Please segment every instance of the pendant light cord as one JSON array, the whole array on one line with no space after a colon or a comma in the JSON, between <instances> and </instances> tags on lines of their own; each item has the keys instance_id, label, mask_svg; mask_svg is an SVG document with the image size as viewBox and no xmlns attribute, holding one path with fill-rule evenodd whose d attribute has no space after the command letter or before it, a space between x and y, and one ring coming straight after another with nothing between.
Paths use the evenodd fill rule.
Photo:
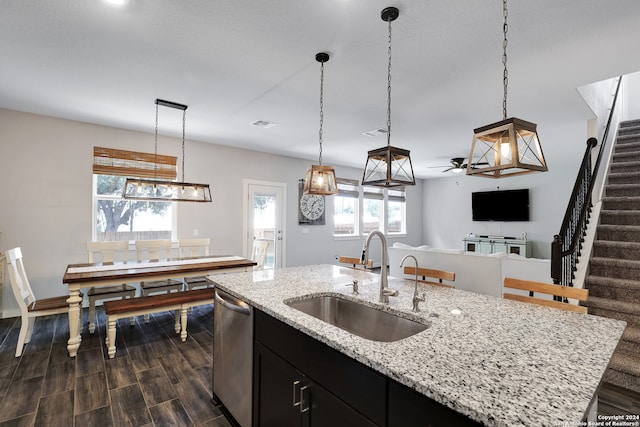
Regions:
<instances>
[{"instance_id":1,"label":"pendant light cord","mask_svg":"<svg viewBox=\"0 0 640 427\"><path fill-rule=\"evenodd\" d=\"M388 22L388 85L387 90L388 94L387 109L387 145L390 146L391 130L391 61L392 55L391 42L392 38L391 25L392 19L389 19Z\"/></svg>"},{"instance_id":2,"label":"pendant light cord","mask_svg":"<svg viewBox=\"0 0 640 427\"><path fill-rule=\"evenodd\" d=\"M324 62L325 61L321 62L320 85L320 115L319 138L319 165L322 165L322 155L323 133L323 90L324 68Z\"/></svg>"},{"instance_id":3,"label":"pendant light cord","mask_svg":"<svg viewBox=\"0 0 640 427\"><path fill-rule=\"evenodd\" d=\"M503 120L507 120L507 89L508 81L507 58L507 48L508 42L507 38L508 26L507 20L508 16L507 7L507 0L503 0L503 51L502 62L504 67L503 72Z\"/></svg>"},{"instance_id":4,"label":"pendant light cord","mask_svg":"<svg viewBox=\"0 0 640 427\"><path fill-rule=\"evenodd\" d=\"M186 116L186 109L183 110L182 131L182 162L181 173L182 177L181 182L185 182L184 177L184 173L185 169L184 165L185 161L185 138Z\"/></svg>"},{"instance_id":5,"label":"pendant light cord","mask_svg":"<svg viewBox=\"0 0 640 427\"><path fill-rule=\"evenodd\" d=\"M155 123L154 154L154 179L158 178L157 177L157 157L158 135L158 114L159 114L157 101L156 103L155 112Z\"/></svg>"}]
</instances>

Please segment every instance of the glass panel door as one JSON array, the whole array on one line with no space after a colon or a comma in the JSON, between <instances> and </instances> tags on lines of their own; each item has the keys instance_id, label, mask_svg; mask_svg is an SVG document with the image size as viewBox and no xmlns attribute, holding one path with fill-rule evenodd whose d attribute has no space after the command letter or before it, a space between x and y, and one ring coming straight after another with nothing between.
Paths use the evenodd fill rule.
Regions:
<instances>
[{"instance_id":1,"label":"glass panel door","mask_svg":"<svg viewBox=\"0 0 640 427\"><path fill-rule=\"evenodd\" d=\"M247 256L257 262L256 269L273 269L283 266L283 251L284 235L282 226L283 222L283 187L279 185L272 185L248 183L247 189L248 195L246 232L247 240Z\"/></svg>"}]
</instances>

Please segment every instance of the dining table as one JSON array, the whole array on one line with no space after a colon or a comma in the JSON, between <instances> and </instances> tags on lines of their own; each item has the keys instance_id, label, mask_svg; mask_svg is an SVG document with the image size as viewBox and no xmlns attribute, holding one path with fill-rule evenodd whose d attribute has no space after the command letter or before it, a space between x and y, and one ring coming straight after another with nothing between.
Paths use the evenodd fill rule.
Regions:
<instances>
[{"instance_id":1,"label":"dining table","mask_svg":"<svg viewBox=\"0 0 640 427\"><path fill-rule=\"evenodd\" d=\"M69 305L69 338L67 348L70 357L75 357L81 342L81 318L82 302L81 289L153 280L178 279L190 277L251 271L257 262L239 256L222 255L218 256L206 256L175 258L145 261L136 261L105 263L90 263L68 264L62 282L67 285L69 290L69 297L67 301Z\"/></svg>"}]
</instances>

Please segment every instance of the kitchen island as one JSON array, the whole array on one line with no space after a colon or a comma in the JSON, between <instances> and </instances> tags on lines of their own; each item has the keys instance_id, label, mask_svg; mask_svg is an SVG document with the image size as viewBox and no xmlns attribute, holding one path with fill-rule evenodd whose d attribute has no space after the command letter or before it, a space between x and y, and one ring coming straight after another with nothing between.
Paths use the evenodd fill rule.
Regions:
<instances>
[{"instance_id":1,"label":"kitchen island","mask_svg":"<svg viewBox=\"0 0 640 427\"><path fill-rule=\"evenodd\" d=\"M525 425L575 425L586 417L610 358L616 347L626 323L605 318L568 312L453 289L420 286L420 292L426 292L426 301L420 304L420 312L412 312L413 281L389 277L389 287L399 291L399 296L391 297L388 305L378 304L378 274L330 265L317 265L216 276L217 287L242 300L256 309L427 398L484 425L504 426ZM338 295L429 325L426 330L395 342L376 342L359 337L292 308L285 303L317 295ZM360 295L352 295L350 284L358 279Z\"/></svg>"}]
</instances>

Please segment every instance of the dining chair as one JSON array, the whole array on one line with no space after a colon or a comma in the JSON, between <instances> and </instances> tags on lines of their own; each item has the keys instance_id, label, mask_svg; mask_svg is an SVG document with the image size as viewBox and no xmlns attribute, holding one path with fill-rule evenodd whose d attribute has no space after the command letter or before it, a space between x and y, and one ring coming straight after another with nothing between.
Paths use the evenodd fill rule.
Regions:
<instances>
[{"instance_id":1,"label":"dining chair","mask_svg":"<svg viewBox=\"0 0 640 427\"><path fill-rule=\"evenodd\" d=\"M21 315L21 325L15 355L15 357L20 357L23 351L24 345L30 342L36 317L68 313L69 305L67 301L70 295L64 295L40 299L36 299L29 282L24 266L21 248L17 247L6 251L6 255L8 267L9 277L14 295L20 309Z\"/></svg>"},{"instance_id":2,"label":"dining chair","mask_svg":"<svg viewBox=\"0 0 640 427\"><path fill-rule=\"evenodd\" d=\"M419 267L417 270L417 276L423 278L418 280L419 283L424 283L430 285L449 288L455 288L454 283L446 283L455 281L455 272L433 269ZM405 275L409 276L413 279L416 275L416 268L412 266L405 266L403 271ZM444 279L448 282L443 282Z\"/></svg>"},{"instance_id":3,"label":"dining chair","mask_svg":"<svg viewBox=\"0 0 640 427\"><path fill-rule=\"evenodd\" d=\"M254 269L259 270L263 270L265 266L266 262L267 252L269 244L269 241L267 240L254 239L253 245L252 256L252 260L257 263Z\"/></svg>"},{"instance_id":4,"label":"dining chair","mask_svg":"<svg viewBox=\"0 0 640 427\"><path fill-rule=\"evenodd\" d=\"M360 258L344 256L338 256L339 263L344 264L349 264L352 269L361 270L366 270L367 268L371 269L373 266L373 261L369 259L364 263ZM357 266L363 266L361 268Z\"/></svg>"},{"instance_id":5,"label":"dining chair","mask_svg":"<svg viewBox=\"0 0 640 427\"><path fill-rule=\"evenodd\" d=\"M88 255L88 263L95 263L100 262L105 263L121 262L126 263L128 259L128 249L129 245L128 241L110 241L106 242L87 242L86 246ZM95 328L95 306L97 301L102 301L112 299L131 298L135 297L136 288L132 286L124 284L101 287L91 287L87 293L89 302L89 332L94 334ZM131 323L133 326L135 320L132 316Z\"/></svg>"},{"instance_id":6,"label":"dining chair","mask_svg":"<svg viewBox=\"0 0 640 427\"><path fill-rule=\"evenodd\" d=\"M150 261L154 261L171 258L171 241L167 239L160 240L136 240L135 243L137 255L138 262ZM146 282L140 282L141 294L145 296L162 293L167 293L173 291L180 291L184 288L182 281L171 279ZM144 316L145 323L149 322L149 314Z\"/></svg>"},{"instance_id":7,"label":"dining chair","mask_svg":"<svg viewBox=\"0 0 640 427\"><path fill-rule=\"evenodd\" d=\"M210 238L197 238L195 239L180 239L178 243L179 249L179 254L181 258L188 257L209 256ZM190 290L200 288L212 287L214 283L205 276L199 276L197 277L185 277L183 281L184 282L185 290Z\"/></svg>"},{"instance_id":8,"label":"dining chair","mask_svg":"<svg viewBox=\"0 0 640 427\"><path fill-rule=\"evenodd\" d=\"M587 307L550 299L539 298L534 296L536 292L539 293L559 297L576 299L581 302L588 300L588 289L576 288L541 282L524 280L506 277L504 280L504 288L528 291L530 295L503 293L503 298L523 302L531 303L554 308L586 314L587 312Z\"/></svg>"}]
</instances>

